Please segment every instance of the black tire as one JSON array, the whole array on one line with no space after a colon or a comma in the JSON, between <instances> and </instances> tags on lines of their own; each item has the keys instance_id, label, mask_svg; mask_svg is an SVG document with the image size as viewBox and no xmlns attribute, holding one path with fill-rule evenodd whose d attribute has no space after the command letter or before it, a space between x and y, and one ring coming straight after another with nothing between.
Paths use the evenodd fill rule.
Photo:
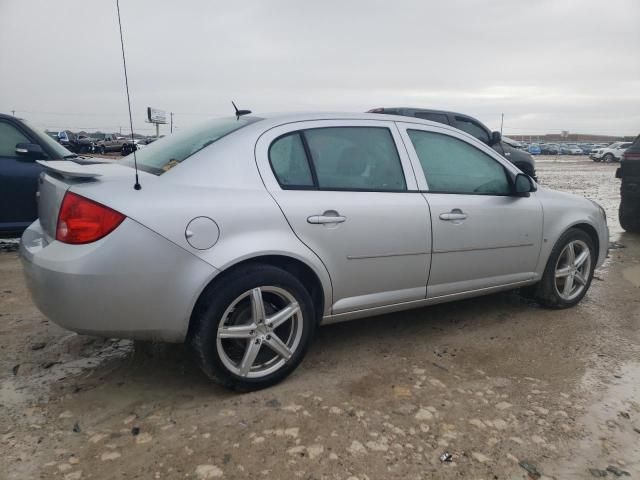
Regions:
<instances>
[{"instance_id":1,"label":"black tire","mask_svg":"<svg viewBox=\"0 0 640 480\"><path fill-rule=\"evenodd\" d=\"M603 160L606 163L611 163L615 161L616 160L614 155L610 153L606 153L608 154L604 155Z\"/></svg>"},{"instance_id":2,"label":"black tire","mask_svg":"<svg viewBox=\"0 0 640 480\"><path fill-rule=\"evenodd\" d=\"M542 305L548 308L557 309L569 308L574 306L579 303L586 294L590 286L593 276L594 269L597 258L597 253L593 242L590 236L580 229L573 228L565 232L556 243L550 255L542 278L537 287L536 300ZM556 277L556 267L559 257L566 246L574 240L579 240L585 243L589 248L591 260L585 287L581 293L576 297L568 301L562 298L558 293L555 285Z\"/></svg>"},{"instance_id":3,"label":"black tire","mask_svg":"<svg viewBox=\"0 0 640 480\"><path fill-rule=\"evenodd\" d=\"M106 155L106 149L104 145L101 145L99 148L100 153L104 155L105 153Z\"/></svg>"},{"instance_id":4,"label":"black tire","mask_svg":"<svg viewBox=\"0 0 640 480\"><path fill-rule=\"evenodd\" d=\"M640 197L636 198L635 201L626 200L623 195L619 209L619 220L622 227L625 231L632 233L640 233Z\"/></svg>"},{"instance_id":5,"label":"black tire","mask_svg":"<svg viewBox=\"0 0 640 480\"><path fill-rule=\"evenodd\" d=\"M241 392L253 391L271 386L283 380L300 364L314 336L318 321L310 294L301 282L291 273L273 266L257 264L236 268L216 281L204 291L194 310L191 320L192 324L189 336L189 343L199 366L209 378L226 387ZM300 307L302 318L302 333L298 344L291 356L278 370L258 378L243 377L230 370L224 363L217 349L218 329L224 313L235 300L245 293L256 287L273 286L285 290L294 297Z\"/></svg>"}]
</instances>

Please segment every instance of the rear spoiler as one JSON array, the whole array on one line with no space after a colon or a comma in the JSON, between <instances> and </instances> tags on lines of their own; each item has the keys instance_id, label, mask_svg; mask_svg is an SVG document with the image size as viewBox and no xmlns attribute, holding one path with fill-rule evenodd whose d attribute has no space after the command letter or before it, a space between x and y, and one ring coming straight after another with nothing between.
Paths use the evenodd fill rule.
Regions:
<instances>
[{"instance_id":1,"label":"rear spoiler","mask_svg":"<svg viewBox=\"0 0 640 480\"><path fill-rule=\"evenodd\" d=\"M46 169L54 172L67 178L95 178L103 175L91 167L93 165L82 165L72 161L64 160L48 161L40 160L36 160L37 163L41 165Z\"/></svg>"}]
</instances>

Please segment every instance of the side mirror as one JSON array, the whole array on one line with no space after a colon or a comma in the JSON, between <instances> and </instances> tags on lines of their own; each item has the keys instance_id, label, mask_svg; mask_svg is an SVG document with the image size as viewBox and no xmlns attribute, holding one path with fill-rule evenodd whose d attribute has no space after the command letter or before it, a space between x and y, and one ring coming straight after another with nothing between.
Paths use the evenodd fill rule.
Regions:
<instances>
[{"instance_id":1,"label":"side mirror","mask_svg":"<svg viewBox=\"0 0 640 480\"><path fill-rule=\"evenodd\" d=\"M500 142L501 142L501 133L497 131L493 131L491 135L490 144L490 145L494 145Z\"/></svg>"},{"instance_id":2,"label":"side mirror","mask_svg":"<svg viewBox=\"0 0 640 480\"><path fill-rule=\"evenodd\" d=\"M520 173L516 175L514 182L514 195L521 197L529 197L531 192L535 192L537 189L532 179L527 175L523 173Z\"/></svg>"},{"instance_id":3,"label":"side mirror","mask_svg":"<svg viewBox=\"0 0 640 480\"><path fill-rule=\"evenodd\" d=\"M46 156L45 152L39 144L27 143L17 143L15 150L16 154L27 157L35 159L36 158L45 158Z\"/></svg>"}]
</instances>

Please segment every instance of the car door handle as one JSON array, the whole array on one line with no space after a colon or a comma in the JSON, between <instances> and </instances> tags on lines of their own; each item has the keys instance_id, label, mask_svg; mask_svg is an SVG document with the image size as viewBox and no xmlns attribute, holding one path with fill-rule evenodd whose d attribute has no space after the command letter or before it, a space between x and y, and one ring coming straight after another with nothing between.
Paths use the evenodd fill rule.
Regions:
<instances>
[{"instance_id":1,"label":"car door handle","mask_svg":"<svg viewBox=\"0 0 640 480\"><path fill-rule=\"evenodd\" d=\"M318 215L314 215L307 218L307 222L311 224L324 224L341 223L345 221L347 217L341 216Z\"/></svg>"},{"instance_id":2,"label":"car door handle","mask_svg":"<svg viewBox=\"0 0 640 480\"><path fill-rule=\"evenodd\" d=\"M463 220L467 218L467 214L463 213L460 209L455 209L448 213L443 213L439 215L440 220L450 221Z\"/></svg>"}]
</instances>

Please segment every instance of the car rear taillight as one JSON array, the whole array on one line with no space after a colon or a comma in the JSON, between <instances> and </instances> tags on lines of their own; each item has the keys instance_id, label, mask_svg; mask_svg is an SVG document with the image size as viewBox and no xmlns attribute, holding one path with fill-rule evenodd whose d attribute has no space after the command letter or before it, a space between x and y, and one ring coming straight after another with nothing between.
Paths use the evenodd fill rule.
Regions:
<instances>
[{"instance_id":1,"label":"car rear taillight","mask_svg":"<svg viewBox=\"0 0 640 480\"><path fill-rule=\"evenodd\" d=\"M71 244L85 244L99 240L114 230L126 217L120 213L110 208L71 192L67 192L64 197L58 218L56 233L56 240Z\"/></svg>"}]
</instances>

